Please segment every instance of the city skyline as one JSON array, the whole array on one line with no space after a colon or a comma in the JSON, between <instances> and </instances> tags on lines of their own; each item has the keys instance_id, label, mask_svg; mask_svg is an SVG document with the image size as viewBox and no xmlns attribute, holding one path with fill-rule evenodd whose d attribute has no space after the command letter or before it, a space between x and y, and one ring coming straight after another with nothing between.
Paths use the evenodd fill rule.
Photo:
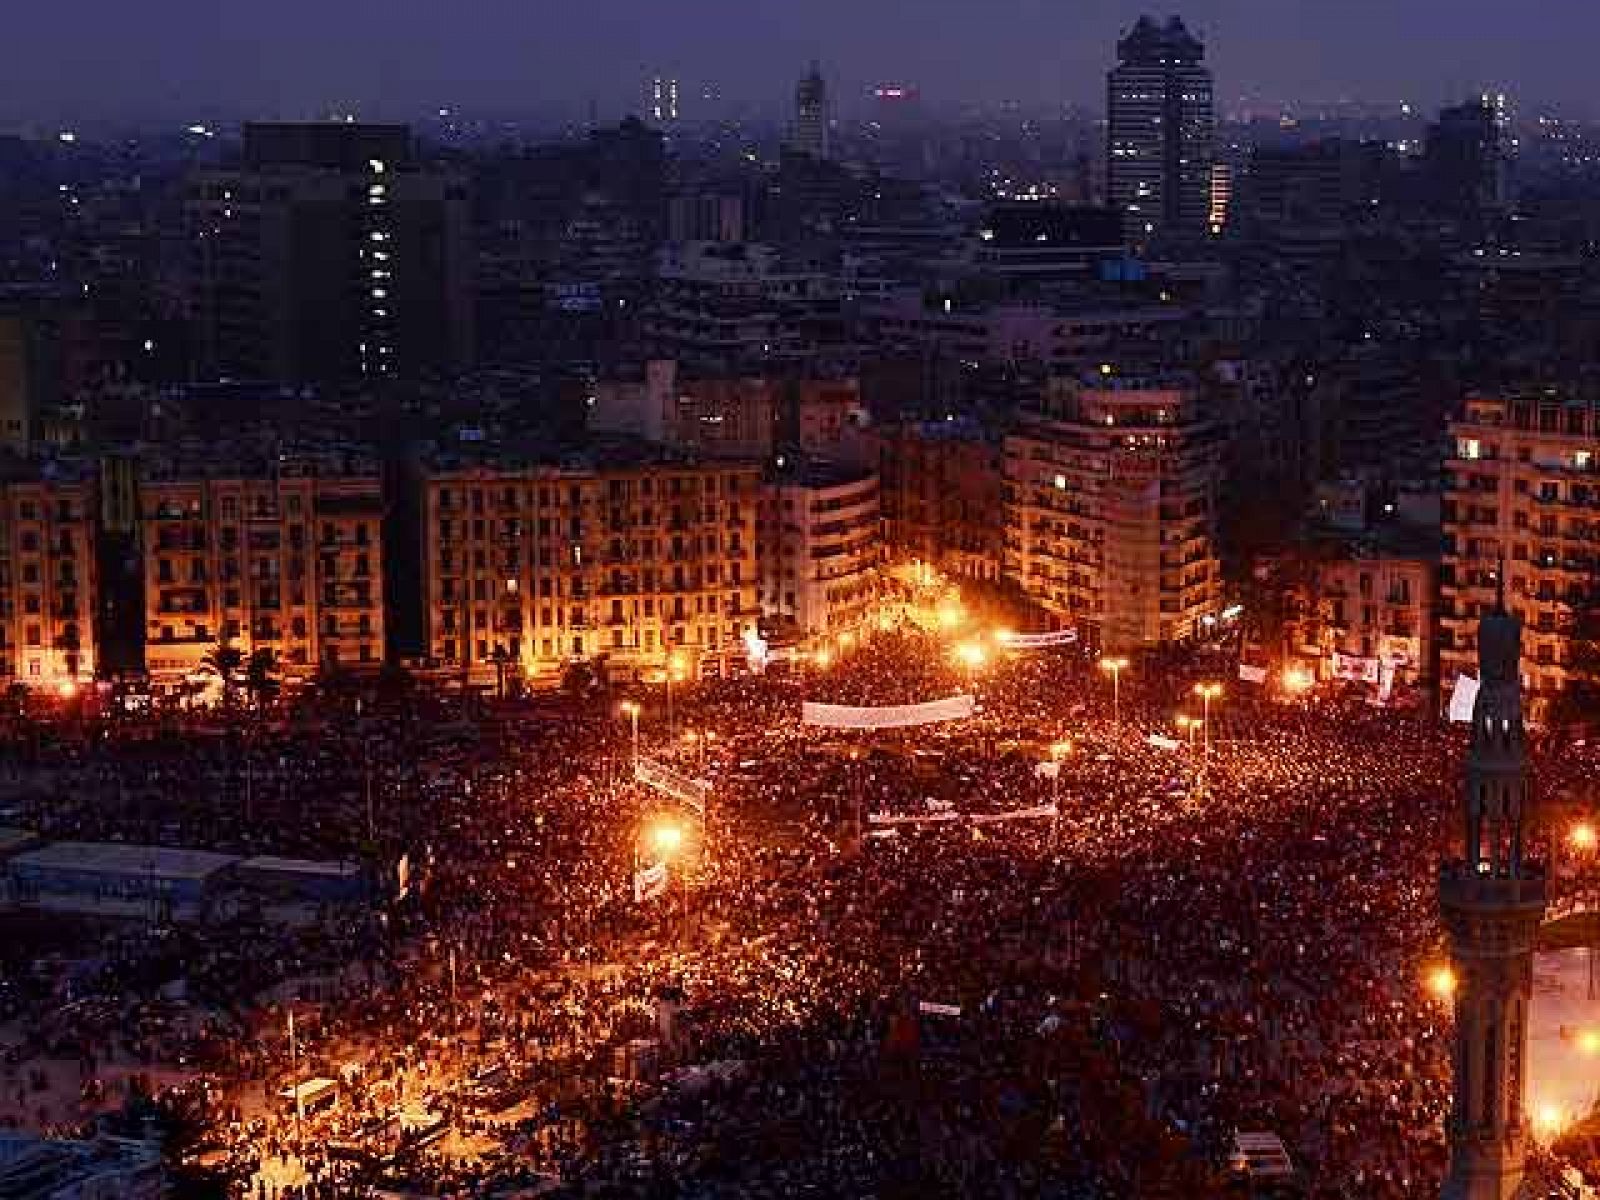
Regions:
<instances>
[{"instance_id":1,"label":"city skyline","mask_svg":"<svg viewBox=\"0 0 1600 1200\"><path fill-rule=\"evenodd\" d=\"M559 26L506 4L445 11L406 0L376 12L316 10L297 0L257 13L237 5L203 6L184 0L150 14L101 5L92 22L58 9L30 9L16 17L9 41L13 51L0 92L0 121L22 127L95 122L126 125L236 117L395 116L442 108L483 115L568 119L594 112L604 120L645 109L648 80L661 73L683 81L683 116L783 117L796 78L819 60L841 117L849 117L876 83L911 82L934 110L1007 102L1100 108L1112 45L1144 11L1141 5L1093 0L1070 11L1027 0L998 9L950 0L930 0L923 19L908 24L888 5L849 6L829 0L793 12L712 0L675 11L619 0L563 15ZM1554 108L1577 117L1593 117L1583 47L1600 34L1600 11L1570 3L1559 40L1502 6L1415 0L1400 16L1371 5L1340 8L1250 0L1207 0L1150 11L1153 16L1181 15L1207 46L1222 115L1358 99L1431 107L1486 88L1508 91L1525 112Z\"/></svg>"}]
</instances>

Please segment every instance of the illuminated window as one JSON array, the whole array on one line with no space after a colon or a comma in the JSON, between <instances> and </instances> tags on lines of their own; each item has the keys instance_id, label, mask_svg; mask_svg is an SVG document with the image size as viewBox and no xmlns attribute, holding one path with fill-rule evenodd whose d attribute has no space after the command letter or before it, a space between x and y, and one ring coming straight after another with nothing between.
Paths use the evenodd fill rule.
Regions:
<instances>
[{"instance_id":1,"label":"illuminated window","mask_svg":"<svg viewBox=\"0 0 1600 1200\"><path fill-rule=\"evenodd\" d=\"M1461 458L1472 460L1480 459L1482 455L1481 442L1477 439L1461 439L1459 443L1459 450Z\"/></svg>"}]
</instances>

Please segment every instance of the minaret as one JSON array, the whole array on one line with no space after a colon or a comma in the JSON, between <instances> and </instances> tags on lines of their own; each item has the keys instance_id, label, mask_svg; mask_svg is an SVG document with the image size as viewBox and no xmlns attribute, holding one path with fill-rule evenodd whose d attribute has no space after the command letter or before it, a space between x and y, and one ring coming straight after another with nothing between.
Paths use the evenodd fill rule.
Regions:
<instances>
[{"instance_id":1,"label":"minaret","mask_svg":"<svg viewBox=\"0 0 1600 1200\"><path fill-rule=\"evenodd\" d=\"M1445 1200L1512 1200L1522 1183L1530 1136L1525 1100L1528 1023L1535 939L1547 905L1544 865L1529 858L1525 837L1529 803L1520 686L1520 624L1504 610L1503 585L1495 610L1481 619L1478 632L1480 686L1473 712L1472 742L1466 766L1463 803L1465 859L1446 864L1441 871L1438 897L1458 977L1455 1001L1454 1092L1447 1128L1450 1151L1449 1173L1442 1194Z\"/></svg>"}]
</instances>

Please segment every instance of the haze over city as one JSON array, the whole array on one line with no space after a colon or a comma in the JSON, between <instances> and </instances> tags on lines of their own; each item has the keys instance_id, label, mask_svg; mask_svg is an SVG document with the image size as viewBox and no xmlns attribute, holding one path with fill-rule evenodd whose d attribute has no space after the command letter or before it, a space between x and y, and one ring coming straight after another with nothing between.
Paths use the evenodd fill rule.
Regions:
<instances>
[{"instance_id":1,"label":"haze over city","mask_svg":"<svg viewBox=\"0 0 1600 1200\"><path fill-rule=\"evenodd\" d=\"M1103 106L1103 50L1138 13L1114 0L924 0L913 7L887 0L817 0L803 4L725 0L606 0L585 4L479 0L465 5L421 0L325 4L296 0L267 4L178 0L135 6L92 0L80 5L19 4L10 15L0 93L0 126L59 121L117 124L272 116L294 119L350 110L367 117L403 118L441 106L500 116L553 120L636 111L642 79L661 72L684 80L686 117L777 116L786 104L787 80L812 59L822 61L835 84L840 114L853 115L854 98L880 82L914 82L938 111L1011 101L1031 106ZM1568 116L1594 116L1592 47L1600 42L1600 7L1577 0L1520 6L1481 0L1201 0L1184 8L1185 18L1210 44L1220 104L1228 114L1355 100L1427 106L1483 89L1510 91L1523 111L1554 109Z\"/></svg>"}]
</instances>

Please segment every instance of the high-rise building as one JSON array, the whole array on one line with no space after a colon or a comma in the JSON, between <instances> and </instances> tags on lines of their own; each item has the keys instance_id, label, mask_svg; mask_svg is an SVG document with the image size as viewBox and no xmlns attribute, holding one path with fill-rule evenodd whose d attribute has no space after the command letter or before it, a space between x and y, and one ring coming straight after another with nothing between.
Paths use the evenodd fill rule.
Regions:
<instances>
[{"instance_id":1,"label":"high-rise building","mask_svg":"<svg viewBox=\"0 0 1600 1200\"><path fill-rule=\"evenodd\" d=\"M795 116L790 145L794 151L822 161L828 158L830 145L829 109L826 83L817 64L813 63L811 70L797 85L795 96Z\"/></svg>"},{"instance_id":2,"label":"high-rise building","mask_svg":"<svg viewBox=\"0 0 1600 1200\"><path fill-rule=\"evenodd\" d=\"M1503 574L1506 604L1526 633L1521 672L1532 717L1542 722L1569 686L1600 683L1583 675L1573 634L1576 615L1593 602L1600 561L1594 538L1600 529L1600 399L1576 397L1552 390L1514 396L1469 398L1464 415L1450 424L1453 452L1445 464L1446 490L1442 513L1445 550L1441 574L1441 680L1470 673L1481 650L1472 643L1477 618L1492 610Z\"/></svg>"},{"instance_id":3,"label":"high-rise building","mask_svg":"<svg viewBox=\"0 0 1600 1200\"><path fill-rule=\"evenodd\" d=\"M804 638L823 637L860 629L867 621L880 593L883 546L878 478L875 473L812 461L783 470L763 484L757 540L761 575L760 594L763 616L772 628Z\"/></svg>"},{"instance_id":4,"label":"high-rise building","mask_svg":"<svg viewBox=\"0 0 1600 1200\"><path fill-rule=\"evenodd\" d=\"M650 111L652 120L656 125L670 124L679 120L679 79L672 77L666 77L658 75L652 79L650 94Z\"/></svg>"},{"instance_id":5,"label":"high-rise building","mask_svg":"<svg viewBox=\"0 0 1600 1200\"><path fill-rule=\"evenodd\" d=\"M1200 412L1197 393L1180 378L1120 379L1109 375L1089 382L1061 381L1049 399L1049 412L1029 414L1005 441L1006 571L1038 604L1114 651L1133 650L1197 637L1221 609L1221 574L1217 551L1218 492L1221 480L1222 448L1215 426Z\"/></svg>"},{"instance_id":6,"label":"high-rise building","mask_svg":"<svg viewBox=\"0 0 1600 1200\"><path fill-rule=\"evenodd\" d=\"M554 681L572 663L590 663L624 679L676 667L691 672L710 671L743 654L742 635L756 623L758 467L738 464L693 462L653 453L626 452L585 465L441 465L427 476L424 496L423 579L429 655L480 687L516 679Z\"/></svg>"},{"instance_id":7,"label":"high-rise building","mask_svg":"<svg viewBox=\"0 0 1600 1200\"><path fill-rule=\"evenodd\" d=\"M1509 200L1509 171L1506 97L1502 94L1485 96L1441 111L1437 122L1428 127L1424 159L1429 189L1429 201L1438 213L1464 223L1471 233L1481 232L1481 223L1503 210Z\"/></svg>"},{"instance_id":8,"label":"high-rise building","mask_svg":"<svg viewBox=\"0 0 1600 1200\"><path fill-rule=\"evenodd\" d=\"M1513 1200L1522 1184L1532 1136L1526 1104L1529 1012L1533 997L1533 952L1548 900L1545 866L1534 859L1528 837L1531 825L1520 677L1520 623L1499 603L1479 621L1477 633L1480 685L1472 712L1472 738L1462 796L1462 857L1444 865L1439 876L1439 903L1456 973L1452 1104L1445 1124L1451 1153L1443 1200Z\"/></svg>"},{"instance_id":9,"label":"high-rise building","mask_svg":"<svg viewBox=\"0 0 1600 1200\"><path fill-rule=\"evenodd\" d=\"M285 677L302 680L329 666L377 668L385 653L382 527L384 512L382 481L375 468L284 462L268 473L221 465L210 470L154 467L139 487L145 546L146 667L157 688L179 688L200 670L209 650L224 639L247 657L256 650L272 649Z\"/></svg>"},{"instance_id":10,"label":"high-rise building","mask_svg":"<svg viewBox=\"0 0 1600 1200\"><path fill-rule=\"evenodd\" d=\"M1119 65L1108 74L1108 182L1110 203L1123 214L1128 237L1144 242L1156 236L1197 237L1205 235L1213 209L1214 117L1212 76L1202 64L1204 46L1175 16L1163 26L1143 16L1118 43Z\"/></svg>"},{"instance_id":11,"label":"high-rise building","mask_svg":"<svg viewBox=\"0 0 1600 1200\"><path fill-rule=\"evenodd\" d=\"M323 123L246 125L242 163L229 169L200 171L191 179L187 203L190 243L190 303L198 330L202 368L207 374L235 379L310 382L416 375L457 370L471 363L474 351L469 208L466 183L459 175L418 162L409 130L403 126Z\"/></svg>"}]
</instances>

